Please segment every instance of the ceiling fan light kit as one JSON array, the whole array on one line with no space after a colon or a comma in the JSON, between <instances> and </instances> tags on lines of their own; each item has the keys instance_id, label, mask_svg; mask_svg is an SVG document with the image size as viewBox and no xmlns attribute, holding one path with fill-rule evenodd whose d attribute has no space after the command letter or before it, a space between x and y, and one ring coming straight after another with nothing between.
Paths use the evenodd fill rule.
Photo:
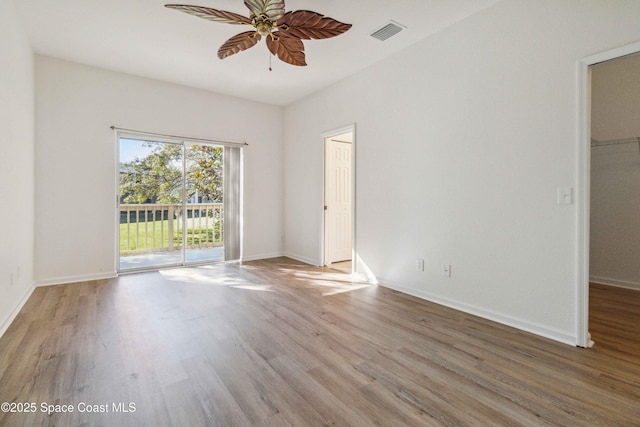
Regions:
<instances>
[{"instance_id":1,"label":"ceiling fan light kit","mask_svg":"<svg viewBox=\"0 0 640 427\"><path fill-rule=\"evenodd\" d=\"M285 0L245 0L244 4L250 10L249 17L230 12L206 7L177 4L167 4L166 7L184 12L211 21L231 24L253 26L253 30L240 33L227 40L218 50L218 58L223 59L254 46L265 36L268 49L272 54L287 63L298 66L306 66L303 40L331 38L342 34L351 28L351 24L346 24L312 11L302 10L285 12Z\"/></svg>"}]
</instances>

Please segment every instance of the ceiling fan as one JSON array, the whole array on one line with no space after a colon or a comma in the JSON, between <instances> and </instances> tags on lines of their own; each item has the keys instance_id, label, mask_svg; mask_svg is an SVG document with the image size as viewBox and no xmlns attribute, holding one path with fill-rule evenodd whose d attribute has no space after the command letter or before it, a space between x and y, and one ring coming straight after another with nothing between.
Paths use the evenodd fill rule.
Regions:
<instances>
[{"instance_id":1,"label":"ceiling fan","mask_svg":"<svg viewBox=\"0 0 640 427\"><path fill-rule=\"evenodd\" d=\"M346 24L312 11L302 10L285 12L285 0L245 0L244 4L250 11L249 18L232 12L205 7L177 4L166 4L167 8L175 9L201 18L216 22L251 26L256 29L235 35L224 43L218 50L218 58L223 59L254 46L265 36L268 50L282 61L297 66L306 66L303 40L330 38L342 34L351 28L352 24Z\"/></svg>"}]
</instances>

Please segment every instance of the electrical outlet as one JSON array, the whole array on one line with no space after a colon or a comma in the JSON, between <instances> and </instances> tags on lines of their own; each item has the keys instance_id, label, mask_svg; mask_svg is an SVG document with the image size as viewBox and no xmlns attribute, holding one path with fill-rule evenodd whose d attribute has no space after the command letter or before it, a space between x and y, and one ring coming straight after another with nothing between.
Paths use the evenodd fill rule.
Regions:
<instances>
[{"instance_id":1,"label":"electrical outlet","mask_svg":"<svg viewBox=\"0 0 640 427\"><path fill-rule=\"evenodd\" d=\"M424 270L424 260L422 259L416 259L416 270L420 272L423 272Z\"/></svg>"},{"instance_id":2,"label":"electrical outlet","mask_svg":"<svg viewBox=\"0 0 640 427\"><path fill-rule=\"evenodd\" d=\"M442 265L442 276L447 278L451 277L451 265L447 265L449 264L445 265Z\"/></svg>"}]
</instances>

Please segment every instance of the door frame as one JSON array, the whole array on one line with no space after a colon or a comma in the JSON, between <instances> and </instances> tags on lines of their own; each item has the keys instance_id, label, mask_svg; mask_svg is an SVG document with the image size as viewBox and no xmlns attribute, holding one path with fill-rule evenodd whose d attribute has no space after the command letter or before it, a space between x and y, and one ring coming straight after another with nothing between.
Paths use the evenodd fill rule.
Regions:
<instances>
[{"instance_id":1,"label":"door frame","mask_svg":"<svg viewBox=\"0 0 640 427\"><path fill-rule=\"evenodd\" d=\"M577 244L576 323L576 346L587 348L590 344L589 329L589 267L590 245L590 204L591 190L590 186L591 170L591 75L590 66L600 63L640 52L640 41L583 58L578 62L578 131L577 152L578 156L577 181Z\"/></svg>"},{"instance_id":2,"label":"door frame","mask_svg":"<svg viewBox=\"0 0 640 427\"><path fill-rule=\"evenodd\" d=\"M328 228L326 223L327 217L325 209L326 182L327 178L326 173L326 140L341 134L352 132L352 137L351 150L352 154L351 159L351 187L352 191L351 218L352 250L351 255L352 265L351 272L356 273L356 227L356 164L356 143L357 139L356 128L356 124L354 123L349 125L334 129L321 134L322 146L322 171L323 177L321 189L320 208L322 212L320 256L322 266L326 266L328 258L327 230Z\"/></svg>"}]
</instances>

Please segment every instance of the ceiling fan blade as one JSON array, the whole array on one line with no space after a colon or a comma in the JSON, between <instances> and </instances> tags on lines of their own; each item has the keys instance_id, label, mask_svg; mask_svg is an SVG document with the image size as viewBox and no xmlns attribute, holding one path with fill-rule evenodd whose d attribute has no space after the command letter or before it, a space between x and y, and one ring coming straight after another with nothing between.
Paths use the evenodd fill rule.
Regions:
<instances>
[{"instance_id":1,"label":"ceiling fan blade","mask_svg":"<svg viewBox=\"0 0 640 427\"><path fill-rule=\"evenodd\" d=\"M226 41L218 50L218 56L220 59L224 59L239 52L246 50L256 45L261 39L261 35L253 31L239 33Z\"/></svg>"},{"instance_id":2,"label":"ceiling fan blade","mask_svg":"<svg viewBox=\"0 0 640 427\"><path fill-rule=\"evenodd\" d=\"M267 45L272 54L276 56L281 60L290 64L298 66L307 66L304 51L304 45L301 39L289 36L289 35L280 31L273 34L277 37L276 38L270 37L266 38Z\"/></svg>"},{"instance_id":3,"label":"ceiling fan blade","mask_svg":"<svg viewBox=\"0 0 640 427\"><path fill-rule=\"evenodd\" d=\"M350 29L353 25L343 23L334 19L315 12L304 10L288 12L277 22L278 26L283 25L287 27L279 29L294 37L305 40L314 39L324 39L333 37L342 34Z\"/></svg>"},{"instance_id":4,"label":"ceiling fan blade","mask_svg":"<svg viewBox=\"0 0 640 427\"><path fill-rule=\"evenodd\" d=\"M166 4L165 7L181 11L210 21L233 24L244 25L252 25L251 19L241 15L231 12L204 7L178 4Z\"/></svg>"},{"instance_id":5,"label":"ceiling fan blade","mask_svg":"<svg viewBox=\"0 0 640 427\"><path fill-rule=\"evenodd\" d=\"M267 16L272 22L275 22L282 17L285 13L285 4L284 0L245 0L244 3L249 10L256 16L263 14Z\"/></svg>"}]
</instances>

